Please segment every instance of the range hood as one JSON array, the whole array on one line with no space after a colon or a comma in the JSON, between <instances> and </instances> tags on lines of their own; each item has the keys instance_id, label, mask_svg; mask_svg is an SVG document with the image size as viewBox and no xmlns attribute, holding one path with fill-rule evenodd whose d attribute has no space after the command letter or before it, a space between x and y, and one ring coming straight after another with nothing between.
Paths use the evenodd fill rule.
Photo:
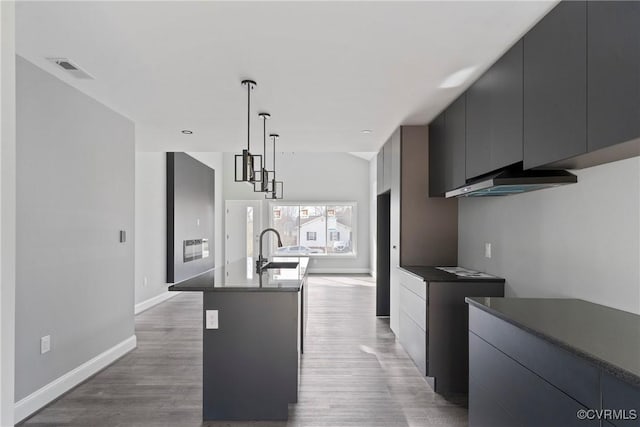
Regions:
<instances>
[{"instance_id":1,"label":"range hood","mask_svg":"<svg viewBox=\"0 0 640 427\"><path fill-rule=\"evenodd\" d=\"M473 197L504 196L516 194L548 188L556 187L577 182L577 177L573 174L564 170L532 170L524 171L504 170L495 174L488 176L467 184L454 190L446 192L445 196L448 198L457 197Z\"/></svg>"}]
</instances>

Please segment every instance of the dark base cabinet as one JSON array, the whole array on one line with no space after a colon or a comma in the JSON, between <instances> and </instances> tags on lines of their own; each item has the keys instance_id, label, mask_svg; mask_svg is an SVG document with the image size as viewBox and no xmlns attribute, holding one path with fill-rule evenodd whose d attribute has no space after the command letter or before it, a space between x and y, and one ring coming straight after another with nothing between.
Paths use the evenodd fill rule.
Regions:
<instances>
[{"instance_id":1,"label":"dark base cabinet","mask_svg":"<svg viewBox=\"0 0 640 427\"><path fill-rule=\"evenodd\" d=\"M534 334L500 318L470 303L469 308L469 427L532 426L566 427L575 426L601 426L640 427L640 388L612 376L602 368ZM615 412L609 414L597 412L606 409ZM581 416L585 410L588 417Z\"/></svg>"},{"instance_id":2,"label":"dark base cabinet","mask_svg":"<svg viewBox=\"0 0 640 427\"><path fill-rule=\"evenodd\" d=\"M454 275L448 280L441 277L436 280L427 280L433 273L434 268L418 268L417 271L424 270L426 278L399 267L398 274L400 283L399 296L399 340L422 374L427 376L433 389L438 393L466 393L468 389L468 345L467 336L468 315L465 296L492 296L499 297L504 295L504 280L497 278L493 280L456 280ZM416 267L404 267L409 270Z\"/></svg>"},{"instance_id":3,"label":"dark base cabinet","mask_svg":"<svg viewBox=\"0 0 640 427\"><path fill-rule=\"evenodd\" d=\"M474 383L475 389L470 395L470 402L476 399L479 393L483 395L484 405L470 405L469 421L471 426L481 426L494 427L498 425L514 426L518 425L535 427L542 426L599 426L599 421L581 421L576 415L580 409L588 409L537 375L474 334L470 332L469 337L470 369L470 381Z\"/></svg>"}]
</instances>

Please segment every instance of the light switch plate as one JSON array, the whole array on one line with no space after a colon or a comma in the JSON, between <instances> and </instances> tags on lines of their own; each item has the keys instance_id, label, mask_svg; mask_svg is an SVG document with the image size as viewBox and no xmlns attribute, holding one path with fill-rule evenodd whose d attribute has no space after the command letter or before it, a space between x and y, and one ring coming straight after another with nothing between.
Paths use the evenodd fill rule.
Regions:
<instances>
[{"instance_id":1,"label":"light switch plate","mask_svg":"<svg viewBox=\"0 0 640 427\"><path fill-rule=\"evenodd\" d=\"M492 247L491 243L485 243L485 257L487 258L491 258L492 256Z\"/></svg>"},{"instance_id":2,"label":"light switch plate","mask_svg":"<svg viewBox=\"0 0 640 427\"><path fill-rule=\"evenodd\" d=\"M206 310L206 326L205 324L206 329L218 329L219 327L218 314L218 310Z\"/></svg>"},{"instance_id":3,"label":"light switch plate","mask_svg":"<svg viewBox=\"0 0 640 427\"><path fill-rule=\"evenodd\" d=\"M48 336L41 337L41 341L40 346L41 354L44 354L50 351L50 335L46 335Z\"/></svg>"}]
</instances>

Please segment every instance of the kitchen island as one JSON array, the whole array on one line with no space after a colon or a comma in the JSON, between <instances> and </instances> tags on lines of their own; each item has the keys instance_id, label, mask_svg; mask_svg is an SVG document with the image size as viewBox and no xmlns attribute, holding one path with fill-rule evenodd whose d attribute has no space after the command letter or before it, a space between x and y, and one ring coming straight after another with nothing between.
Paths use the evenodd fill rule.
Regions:
<instances>
[{"instance_id":1,"label":"kitchen island","mask_svg":"<svg viewBox=\"0 0 640 427\"><path fill-rule=\"evenodd\" d=\"M308 258L281 257L271 261L293 263L279 268L264 268L261 273L256 273L253 258L246 258L209 271L169 287L169 291L180 291L203 292L203 420L283 420L288 418L288 404L297 402L299 370L299 359L302 352L305 327L305 288Z\"/></svg>"}]
</instances>

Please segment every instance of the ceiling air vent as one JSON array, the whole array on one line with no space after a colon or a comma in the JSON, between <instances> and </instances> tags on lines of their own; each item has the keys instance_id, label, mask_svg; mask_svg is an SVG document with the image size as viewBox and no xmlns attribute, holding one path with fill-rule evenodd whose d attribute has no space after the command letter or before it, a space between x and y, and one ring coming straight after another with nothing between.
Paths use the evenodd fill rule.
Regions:
<instances>
[{"instance_id":1,"label":"ceiling air vent","mask_svg":"<svg viewBox=\"0 0 640 427\"><path fill-rule=\"evenodd\" d=\"M73 76L80 79L93 79L95 78L83 70L78 66L67 58L48 58L46 59L55 64Z\"/></svg>"}]
</instances>

